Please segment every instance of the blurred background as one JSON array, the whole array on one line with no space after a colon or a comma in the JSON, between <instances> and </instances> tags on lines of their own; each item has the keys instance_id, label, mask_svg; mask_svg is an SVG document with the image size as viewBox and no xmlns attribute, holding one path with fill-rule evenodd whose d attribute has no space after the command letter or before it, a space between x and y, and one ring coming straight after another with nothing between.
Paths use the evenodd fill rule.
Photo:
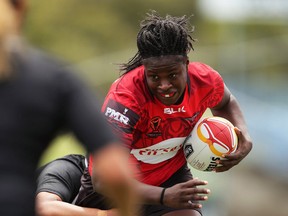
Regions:
<instances>
[{"instance_id":1,"label":"blurred background","mask_svg":"<svg viewBox=\"0 0 288 216\"><path fill-rule=\"evenodd\" d=\"M46 1L30 0L30 6L24 30L29 42L61 58L75 68L77 72L95 91L101 102L112 81L118 77L119 73L117 64L127 62L136 52L136 36L139 29L139 23L151 8L163 15L169 14L177 16L187 15L191 17L191 25L195 26L193 37L198 40L194 44L195 51L190 53L190 61L199 61L204 62L216 69L222 75L231 91L238 99L245 115L250 132L254 142L254 147L250 154L236 167L225 173L207 173L191 170L194 175L209 181L209 186L212 192L203 209L204 216L248 216L262 215L287 216L288 208L288 139L286 122L288 122L288 56L288 0L280 0L148 0L52 0ZM53 159L69 153L86 153L72 136L68 135L58 137L42 157L39 166Z\"/></svg>"}]
</instances>

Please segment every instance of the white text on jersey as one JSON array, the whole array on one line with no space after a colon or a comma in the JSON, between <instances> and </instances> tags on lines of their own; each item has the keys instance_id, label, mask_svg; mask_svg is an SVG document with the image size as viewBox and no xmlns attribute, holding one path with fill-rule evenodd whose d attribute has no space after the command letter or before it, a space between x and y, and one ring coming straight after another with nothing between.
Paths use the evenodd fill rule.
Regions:
<instances>
[{"instance_id":1,"label":"white text on jersey","mask_svg":"<svg viewBox=\"0 0 288 216\"><path fill-rule=\"evenodd\" d=\"M158 155L165 154L165 153L177 151L183 147L182 143L180 146L176 146L172 148L166 148L154 149L150 149L140 150L139 153L141 155Z\"/></svg>"},{"instance_id":2,"label":"white text on jersey","mask_svg":"<svg viewBox=\"0 0 288 216\"><path fill-rule=\"evenodd\" d=\"M169 108L164 108L164 113L167 114L172 114L182 112L186 112L185 107L183 106L181 107L177 108L179 109Z\"/></svg>"},{"instance_id":3,"label":"white text on jersey","mask_svg":"<svg viewBox=\"0 0 288 216\"><path fill-rule=\"evenodd\" d=\"M129 118L126 116L118 112L117 112L113 109L109 107L106 108L105 116L109 116L108 117L113 119L117 121L126 125L128 125L129 121Z\"/></svg>"}]
</instances>

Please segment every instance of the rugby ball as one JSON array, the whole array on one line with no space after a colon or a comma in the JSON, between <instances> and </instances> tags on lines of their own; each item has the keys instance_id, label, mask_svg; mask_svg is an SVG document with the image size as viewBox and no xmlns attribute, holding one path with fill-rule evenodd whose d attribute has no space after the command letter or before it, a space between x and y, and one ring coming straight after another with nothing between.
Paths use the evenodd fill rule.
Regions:
<instances>
[{"instance_id":1,"label":"rugby ball","mask_svg":"<svg viewBox=\"0 0 288 216\"><path fill-rule=\"evenodd\" d=\"M187 162L194 168L201 171L212 171L216 167L221 165L217 165L216 161L225 159L221 156L224 154L229 154L235 152L237 148L238 142L238 138L235 132L233 124L225 118L213 116L214 117L209 117L199 120L188 137L186 139L183 144L184 152Z\"/></svg>"}]
</instances>

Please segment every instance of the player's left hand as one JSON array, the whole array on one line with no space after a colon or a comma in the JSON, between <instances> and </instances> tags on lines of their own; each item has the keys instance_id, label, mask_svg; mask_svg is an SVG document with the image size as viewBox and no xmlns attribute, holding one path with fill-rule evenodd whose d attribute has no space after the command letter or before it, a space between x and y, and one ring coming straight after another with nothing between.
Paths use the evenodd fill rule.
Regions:
<instances>
[{"instance_id":1,"label":"player's left hand","mask_svg":"<svg viewBox=\"0 0 288 216\"><path fill-rule=\"evenodd\" d=\"M246 157L251 150L252 148L252 141L246 136L244 136L242 132L236 127L235 126L235 131L238 137L238 147L236 151L235 152L228 155L224 155L222 156L226 159L217 161L217 163L221 165L221 166L215 168L214 171L217 172L222 172L226 171L230 169L234 166L240 163L240 161Z\"/></svg>"}]
</instances>

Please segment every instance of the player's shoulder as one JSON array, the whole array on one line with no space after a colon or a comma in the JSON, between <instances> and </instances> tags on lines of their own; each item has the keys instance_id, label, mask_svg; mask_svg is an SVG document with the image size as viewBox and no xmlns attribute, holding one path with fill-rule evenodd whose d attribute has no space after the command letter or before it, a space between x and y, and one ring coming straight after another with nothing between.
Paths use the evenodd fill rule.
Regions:
<instances>
[{"instance_id":1,"label":"player's shoulder","mask_svg":"<svg viewBox=\"0 0 288 216\"><path fill-rule=\"evenodd\" d=\"M114 99L119 102L125 103L126 100L127 102L128 103L132 103L136 105L142 106L150 100L151 100L150 96L150 92L145 84L144 72L144 68L145 67L141 66L132 70L118 78L112 85L108 93L108 95L113 95Z\"/></svg>"},{"instance_id":2,"label":"player's shoulder","mask_svg":"<svg viewBox=\"0 0 288 216\"><path fill-rule=\"evenodd\" d=\"M195 88L206 86L208 86L212 87L219 84L219 83L223 83L223 80L220 74L210 66L204 63L198 62L190 62L188 66L188 75L190 82L191 80L190 84Z\"/></svg>"},{"instance_id":3,"label":"player's shoulder","mask_svg":"<svg viewBox=\"0 0 288 216\"><path fill-rule=\"evenodd\" d=\"M74 166L78 168L79 170L84 171L84 170L87 166L87 162L86 157L80 154L71 154L64 156L55 160L55 162L59 162L59 163L61 162L65 164L69 164Z\"/></svg>"},{"instance_id":4,"label":"player's shoulder","mask_svg":"<svg viewBox=\"0 0 288 216\"><path fill-rule=\"evenodd\" d=\"M62 173L62 174L67 172L68 173L72 170L74 171L83 172L87 166L87 162L86 161L85 156L78 154L70 154L65 156L64 156L51 161L43 166L39 168L37 172L40 177L40 175L44 175L47 173L54 173L54 174L58 173Z\"/></svg>"},{"instance_id":5,"label":"player's shoulder","mask_svg":"<svg viewBox=\"0 0 288 216\"><path fill-rule=\"evenodd\" d=\"M124 74L114 82L116 89L120 91L125 89L126 90L133 91L137 89L139 88L137 87L144 85L144 67L142 66L140 66ZM139 85L134 85L137 84Z\"/></svg>"},{"instance_id":6,"label":"player's shoulder","mask_svg":"<svg viewBox=\"0 0 288 216\"><path fill-rule=\"evenodd\" d=\"M220 74L215 69L208 65L204 63L200 62L190 62L188 66L188 76L193 80L198 80L204 82L208 82L212 80L219 79L221 80L222 79Z\"/></svg>"},{"instance_id":7,"label":"player's shoulder","mask_svg":"<svg viewBox=\"0 0 288 216\"><path fill-rule=\"evenodd\" d=\"M190 74L199 75L199 76L211 73L216 73L214 72L218 73L217 71L207 64L200 62L190 62L188 66L188 70Z\"/></svg>"}]
</instances>

